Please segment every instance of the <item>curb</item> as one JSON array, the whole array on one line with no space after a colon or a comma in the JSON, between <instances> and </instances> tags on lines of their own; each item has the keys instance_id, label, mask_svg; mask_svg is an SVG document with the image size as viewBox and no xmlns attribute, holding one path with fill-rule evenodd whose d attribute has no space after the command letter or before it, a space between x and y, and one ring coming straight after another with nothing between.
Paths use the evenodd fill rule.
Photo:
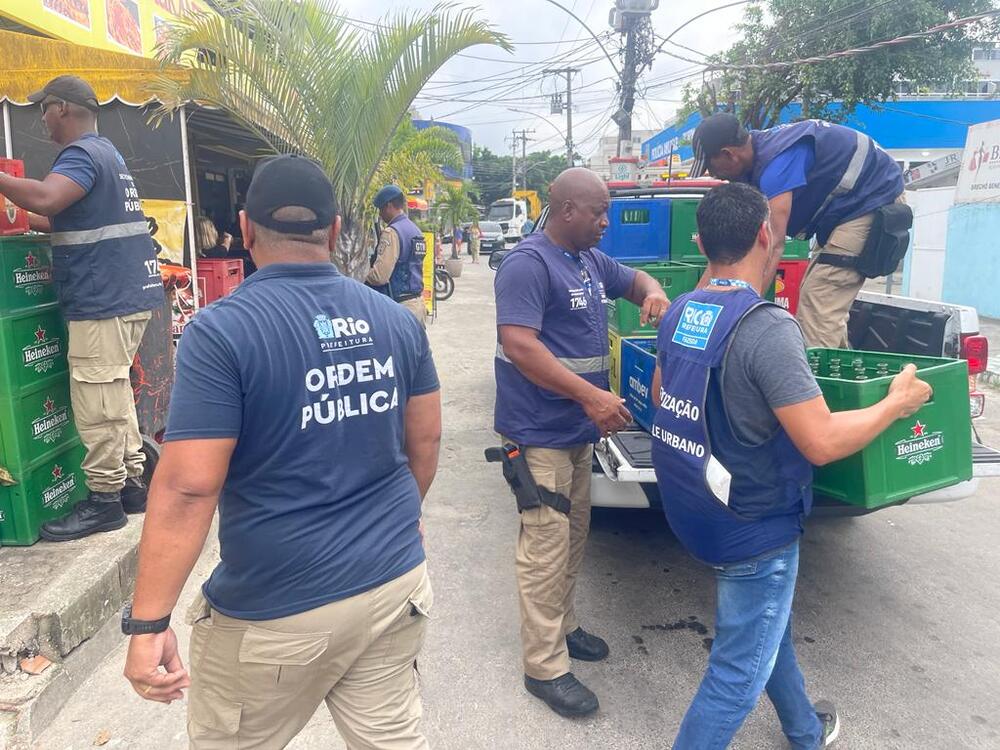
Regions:
<instances>
[{"instance_id":1,"label":"curb","mask_svg":"<svg viewBox=\"0 0 1000 750\"><path fill-rule=\"evenodd\" d=\"M3 549L4 557L0 564L13 566L27 582L30 595L23 595L4 615L0 646L0 749L19 750L26 747L53 719L76 690L122 639L116 616L133 591L136 577L138 544L143 524L134 516L123 531L89 537L85 542L65 542L66 547L41 546ZM21 671L18 665L23 656L37 654L46 657L53 664L37 676ZM30 564L44 554L59 557L61 567L57 571L39 570L36 581Z\"/></svg>"}]
</instances>

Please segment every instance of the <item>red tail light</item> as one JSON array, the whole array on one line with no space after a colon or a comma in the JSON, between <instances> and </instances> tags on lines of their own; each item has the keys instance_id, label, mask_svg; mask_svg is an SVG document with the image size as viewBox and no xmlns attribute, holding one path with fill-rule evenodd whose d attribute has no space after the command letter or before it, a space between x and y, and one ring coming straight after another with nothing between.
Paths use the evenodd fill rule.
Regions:
<instances>
[{"instance_id":1,"label":"red tail light","mask_svg":"<svg viewBox=\"0 0 1000 750\"><path fill-rule=\"evenodd\" d=\"M961 357L967 360L969 372L972 376L986 372L989 354L989 345L986 337L979 335L963 335L961 339Z\"/></svg>"}]
</instances>

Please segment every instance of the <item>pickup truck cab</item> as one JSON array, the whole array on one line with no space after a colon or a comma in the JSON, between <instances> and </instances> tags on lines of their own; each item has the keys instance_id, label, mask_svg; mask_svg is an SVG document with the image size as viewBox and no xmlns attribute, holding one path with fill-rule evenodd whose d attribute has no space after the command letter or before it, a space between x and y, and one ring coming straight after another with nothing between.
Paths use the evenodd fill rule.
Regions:
<instances>
[{"instance_id":1,"label":"pickup truck cab","mask_svg":"<svg viewBox=\"0 0 1000 750\"><path fill-rule=\"evenodd\" d=\"M976 494L980 477L1000 475L1000 452L983 445L976 434L975 421L985 413L986 397L977 387L976 376L985 371L989 344L980 334L978 313L971 307L862 290L852 307L849 323L849 337L852 349L867 351L967 359L970 373L970 428L973 432L973 478L968 481L909 499L907 503L956 501ZM645 508L660 504L651 458L651 435L636 424L628 429L601 441L596 448L591 502L598 507ZM705 184L684 186L682 181L675 186L611 190L612 202L655 197L692 197L704 195L708 188ZM815 502L817 509L839 515L864 514L872 511L817 495ZM535 231L543 230L548 209L539 218Z\"/></svg>"}]
</instances>

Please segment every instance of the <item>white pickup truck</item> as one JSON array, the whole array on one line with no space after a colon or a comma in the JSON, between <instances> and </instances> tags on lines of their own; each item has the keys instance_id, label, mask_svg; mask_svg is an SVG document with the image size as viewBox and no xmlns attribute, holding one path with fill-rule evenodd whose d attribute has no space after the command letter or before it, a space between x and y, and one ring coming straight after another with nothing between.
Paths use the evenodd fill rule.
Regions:
<instances>
[{"instance_id":1,"label":"white pickup truck","mask_svg":"<svg viewBox=\"0 0 1000 750\"><path fill-rule=\"evenodd\" d=\"M908 503L955 501L976 494L980 477L1000 475L1000 452L982 444L975 429L975 420L982 416L986 407L986 395L977 389L976 376L985 371L988 355L988 341L980 335L978 313L971 307L863 291L853 305L849 323L850 347L857 350L966 359L969 363L971 428L973 432L973 479L956 485L909 499ZM595 454L592 501L596 507L647 508L660 502L651 460L651 435L638 425L599 442ZM612 190L612 201L683 194L688 198L705 190L670 188ZM819 512L850 515L863 514L873 511L817 496L814 503ZM547 216L547 208L540 217L534 231L542 231Z\"/></svg>"}]
</instances>

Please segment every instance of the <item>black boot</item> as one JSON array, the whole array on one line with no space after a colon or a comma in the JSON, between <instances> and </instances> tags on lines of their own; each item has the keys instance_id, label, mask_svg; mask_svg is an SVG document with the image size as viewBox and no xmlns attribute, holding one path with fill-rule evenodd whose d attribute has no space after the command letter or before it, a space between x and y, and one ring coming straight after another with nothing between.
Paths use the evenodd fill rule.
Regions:
<instances>
[{"instance_id":1,"label":"black boot","mask_svg":"<svg viewBox=\"0 0 1000 750\"><path fill-rule=\"evenodd\" d=\"M528 692L544 701L553 711L562 716L570 718L575 718L585 716L594 712L599 708L599 702L597 696L590 690L577 680L572 673L568 673L552 680L538 680L525 675L524 684Z\"/></svg>"},{"instance_id":2,"label":"black boot","mask_svg":"<svg viewBox=\"0 0 1000 750\"><path fill-rule=\"evenodd\" d=\"M593 662L604 660L609 655L609 648L606 642L602 639L585 631L581 627L565 636L570 658Z\"/></svg>"},{"instance_id":3,"label":"black boot","mask_svg":"<svg viewBox=\"0 0 1000 750\"><path fill-rule=\"evenodd\" d=\"M43 525L40 532L43 539L50 541L67 541L83 538L95 533L120 529L128 523L120 499L120 493L100 493L91 491L87 499L78 503L68 515Z\"/></svg>"},{"instance_id":4,"label":"black boot","mask_svg":"<svg viewBox=\"0 0 1000 750\"><path fill-rule=\"evenodd\" d=\"M129 514L142 513L146 511L147 488L141 477L128 477L121 493L121 500L125 513Z\"/></svg>"}]
</instances>

